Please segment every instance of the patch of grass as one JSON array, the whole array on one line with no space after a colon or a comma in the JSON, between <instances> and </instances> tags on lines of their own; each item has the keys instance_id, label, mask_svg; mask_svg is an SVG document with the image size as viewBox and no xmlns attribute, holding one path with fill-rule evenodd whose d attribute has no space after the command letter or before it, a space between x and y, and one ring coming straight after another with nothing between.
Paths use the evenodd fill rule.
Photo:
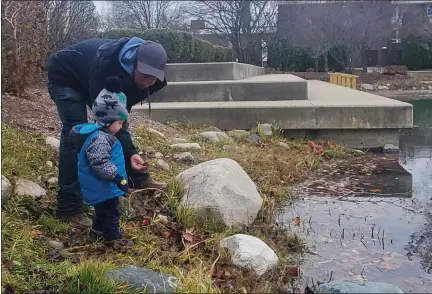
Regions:
<instances>
[{"instance_id":1,"label":"patch of grass","mask_svg":"<svg viewBox=\"0 0 432 294\"><path fill-rule=\"evenodd\" d=\"M311 171L328 158L350 156L341 146L317 143L318 147L304 140L289 141L278 136L265 137L262 143L251 143L244 139L238 139L212 144L197 136L203 129L192 126L170 125L179 130L179 136L196 140L202 147L202 151L191 151L196 160L193 164L174 161L170 140L150 132L147 127L138 127L135 131L135 143L142 149L153 147L143 155L147 161L155 162L154 152L161 152L172 169L168 171L153 166L150 171L152 178L169 182L168 191L152 197L145 193L140 193L122 201L122 210L129 215L132 209L141 213L134 219L122 216L121 226L125 236L136 243L132 250L119 252L103 251L103 245L96 243L87 243L68 246L69 242L80 238L65 224L56 220L53 216L54 199L48 197L42 201L13 197L3 206L2 251L2 286L8 283L16 287L19 292L32 290L47 289L61 293L131 293L127 286L110 282L105 275L106 271L127 264L140 266L176 276L181 282L180 292L276 292L282 289L287 277L284 266L285 256L293 251L304 250L305 245L302 239L289 233L285 229L275 226L275 216L278 210L278 204L287 197L290 185L307 177ZM231 158L239 163L255 183L263 199L263 206L256 220L249 228L235 229L224 229L212 219L198 219L192 210L181 206L182 186L173 178L182 171L196 164L217 158ZM2 151L3 158L2 167L8 176L16 170L23 176L32 179L45 172L46 160L56 161L55 154L45 143L42 135L2 125L3 136ZM220 240L235 233L244 233L256 236L273 248L280 258L280 265L272 272L261 278L248 271L232 267L228 252L219 246ZM37 237L36 231L40 231L42 236L56 238L65 244L62 261L54 261L46 256L52 249L48 247L44 238ZM176 221L165 222L159 219L159 215L176 216ZM236 149L223 150L223 145L229 145ZM148 224L143 222L143 216L151 220ZM287 146L281 146L279 142L285 142Z\"/></svg>"},{"instance_id":2,"label":"patch of grass","mask_svg":"<svg viewBox=\"0 0 432 294\"><path fill-rule=\"evenodd\" d=\"M67 288L67 293L92 294L129 294L140 293L136 290L132 290L128 285L111 281L106 275L107 271L115 269L115 265L109 262L89 259L76 266L71 268L68 272L69 280Z\"/></svg>"},{"instance_id":3,"label":"patch of grass","mask_svg":"<svg viewBox=\"0 0 432 294\"><path fill-rule=\"evenodd\" d=\"M39 133L31 132L15 128L2 124L1 128L2 134L2 158L1 162L2 168L2 174L8 178L15 174L28 179L33 180L37 179L38 175L48 173L52 170L46 165L46 161L50 160L54 162L57 161L55 153L51 147L45 144L45 140L43 135Z\"/></svg>"}]
</instances>

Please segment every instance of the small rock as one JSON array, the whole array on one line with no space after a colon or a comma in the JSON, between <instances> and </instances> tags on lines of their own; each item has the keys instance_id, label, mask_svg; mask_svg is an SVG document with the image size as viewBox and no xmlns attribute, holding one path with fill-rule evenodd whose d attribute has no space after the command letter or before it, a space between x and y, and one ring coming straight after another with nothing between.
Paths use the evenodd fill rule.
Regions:
<instances>
[{"instance_id":1,"label":"small rock","mask_svg":"<svg viewBox=\"0 0 432 294\"><path fill-rule=\"evenodd\" d=\"M168 163L167 163L163 160L162 159L158 159L156 162L157 165L161 168L165 170L170 170L170 167Z\"/></svg>"},{"instance_id":2,"label":"small rock","mask_svg":"<svg viewBox=\"0 0 432 294\"><path fill-rule=\"evenodd\" d=\"M107 276L111 279L120 282L128 284L132 290L140 290L146 293L174 293L176 288L179 286L179 281L175 277L165 274L158 272L153 271L146 268L129 265L119 269L107 272Z\"/></svg>"},{"instance_id":3,"label":"small rock","mask_svg":"<svg viewBox=\"0 0 432 294\"><path fill-rule=\"evenodd\" d=\"M173 144L186 143L189 141L183 138L173 138L172 141Z\"/></svg>"},{"instance_id":4,"label":"small rock","mask_svg":"<svg viewBox=\"0 0 432 294\"><path fill-rule=\"evenodd\" d=\"M48 241L48 245L54 249L57 250L62 250L64 248L64 244L61 242L53 240L49 240L51 241Z\"/></svg>"},{"instance_id":5,"label":"small rock","mask_svg":"<svg viewBox=\"0 0 432 294\"><path fill-rule=\"evenodd\" d=\"M148 128L148 131L154 134L156 134L163 138L165 138L165 135L162 133L152 128Z\"/></svg>"},{"instance_id":6,"label":"small rock","mask_svg":"<svg viewBox=\"0 0 432 294\"><path fill-rule=\"evenodd\" d=\"M257 142L261 142L262 140L260 136L256 134L253 134L248 137L248 141L252 143Z\"/></svg>"},{"instance_id":7,"label":"small rock","mask_svg":"<svg viewBox=\"0 0 432 294\"><path fill-rule=\"evenodd\" d=\"M390 87L392 85L390 84L386 84L387 87Z\"/></svg>"},{"instance_id":8,"label":"small rock","mask_svg":"<svg viewBox=\"0 0 432 294\"><path fill-rule=\"evenodd\" d=\"M378 86L378 89L381 90L388 90L390 89L386 86Z\"/></svg>"},{"instance_id":9,"label":"small rock","mask_svg":"<svg viewBox=\"0 0 432 294\"><path fill-rule=\"evenodd\" d=\"M287 143L283 142L279 142L278 144L282 147L286 147L285 148L289 147Z\"/></svg>"},{"instance_id":10,"label":"small rock","mask_svg":"<svg viewBox=\"0 0 432 294\"><path fill-rule=\"evenodd\" d=\"M228 136L238 138L236 139L247 138L250 134L251 133L245 130L232 130L228 132Z\"/></svg>"},{"instance_id":11,"label":"small rock","mask_svg":"<svg viewBox=\"0 0 432 294\"><path fill-rule=\"evenodd\" d=\"M216 127L212 126L211 126L207 128L206 127L205 131L212 132L222 132L221 130Z\"/></svg>"},{"instance_id":12,"label":"small rock","mask_svg":"<svg viewBox=\"0 0 432 294\"><path fill-rule=\"evenodd\" d=\"M58 178L56 177L52 177L48 179L47 182L49 184L54 185L58 183Z\"/></svg>"},{"instance_id":13,"label":"small rock","mask_svg":"<svg viewBox=\"0 0 432 294\"><path fill-rule=\"evenodd\" d=\"M265 136L269 136L273 135L272 126L271 124L260 124L258 128L259 131Z\"/></svg>"},{"instance_id":14,"label":"small rock","mask_svg":"<svg viewBox=\"0 0 432 294\"><path fill-rule=\"evenodd\" d=\"M362 84L361 87L361 89L366 90L370 90L368 91L373 90L374 90L374 87L370 84Z\"/></svg>"},{"instance_id":15,"label":"small rock","mask_svg":"<svg viewBox=\"0 0 432 294\"><path fill-rule=\"evenodd\" d=\"M400 288L394 285L386 283L378 282L349 281L335 280L330 282L322 284L318 288L318 293L404 293Z\"/></svg>"},{"instance_id":16,"label":"small rock","mask_svg":"<svg viewBox=\"0 0 432 294\"><path fill-rule=\"evenodd\" d=\"M162 158L163 156L164 155L160 152L156 152L154 155L155 158Z\"/></svg>"},{"instance_id":17,"label":"small rock","mask_svg":"<svg viewBox=\"0 0 432 294\"><path fill-rule=\"evenodd\" d=\"M400 149L396 146L392 144L385 144L383 148L383 151L386 152L398 152L399 150Z\"/></svg>"},{"instance_id":18,"label":"small rock","mask_svg":"<svg viewBox=\"0 0 432 294\"><path fill-rule=\"evenodd\" d=\"M425 87L421 87L422 90L425 90Z\"/></svg>"},{"instance_id":19,"label":"small rock","mask_svg":"<svg viewBox=\"0 0 432 294\"><path fill-rule=\"evenodd\" d=\"M2 203L6 201L10 198L12 190L12 185L8 179L4 176L2 174L1 179L1 199Z\"/></svg>"},{"instance_id":20,"label":"small rock","mask_svg":"<svg viewBox=\"0 0 432 294\"><path fill-rule=\"evenodd\" d=\"M201 133L198 135L213 143L221 141L224 141L229 139L228 135L222 132L210 131L205 132Z\"/></svg>"},{"instance_id":21,"label":"small rock","mask_svg":"<svg viewBox=\"0 0 432 294\"><path fill-rule=\"evenodd\" d=\"M412 90L417 90L417 88L416 87L412 87Z\"/></svg>"},{"instance_id":22,"label":"small rock","mask_svg":"<svg viewBox=\"0 0 432 294\"><path fill-rule=\"evenodd\" d=\"M34 198L41 198L45 196L46 194L46 190L41 187L37 184L33 182L26 179L20 178L16 181L15 192L15 194L19 196L30 196Z\"/></svg>"},{"instance_id":23,"label":"small rock","mask_svg":"<svg viewBox=\"0 0 432 294\"><path fill-rule=\"evenodd\" d=\"M364 154L364 152L363 151L358 149L354 149L353 152L359 154Z\"/></svg>"},{"instance_id":24,"label":"small rock","mask_svg":"<svg viewBox=\"0 0 432 294\"><path fill-rule=\"evenodd\" d=\"M188 162L193 162L194 160L194 158L190 152L185 152L177 154L176 154L172 157L175 159L179 161Z\"/></svg>"},{"instance_id":25,"label":"small rock","mask_svg":"<svg viewBox=\"0 0 432 294\"><path fill-rule=\"evenodd\" d=\"M268 271L276 267L278 262L278 258L274 251L265 243L261 240L253 236L242 234L236 234L236 235L226 238L220 241L220 246L229 249L231 253L231 260L234 265L240 268L251 268L260 276L264 274Z\"/></svg>"},{"instance_id":26,"label":"small rock","mask_svg":"<svg viewBox=\"0 0 432 294\"><path fill-rule=\"evenodd\" d=\"M432 90L432 85L429 85L428 88L430 90Z\"/></svg>"},{"instance_id":27,"label":"small rock","mask_svg":"<svg viewBox=\"0 0 432 294\"><path fill-rule=\"evenodd\" d=\"M51 169L53 166L53 162L51 161L46 161L46 165L48 165Z\"/></svg>"},{"instance_id":28,"label":"small rock","mask_svg":"<svg viewBox=\"0 0 432 294\"><path fill-rule=\"evenodd\" d=\"M46 144L51 146L54 149L58 150L60 146L60 140L56 138L49 136L45 138L45 140Z\"/></svg>"},{"instance_id":29,"label":"small rock","mask_svg":"<svg viewBox=\"0 0 432 294\"><path fill-rule=\"evenodd\" d=\"M201 150L201 148L199 144L197 143L177 143L179 144L174 144L170 146L175 150Z\"/></svg>"}]
</instances>

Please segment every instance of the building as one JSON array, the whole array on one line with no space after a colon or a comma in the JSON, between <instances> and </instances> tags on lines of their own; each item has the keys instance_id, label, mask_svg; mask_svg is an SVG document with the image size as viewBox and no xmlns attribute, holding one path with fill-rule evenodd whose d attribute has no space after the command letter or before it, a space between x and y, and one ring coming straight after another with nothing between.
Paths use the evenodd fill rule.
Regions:
<instances>
[{"instance_id":1,"label":"building","mask_svg":"<svg viewBox=\"0 0 432 294\"><path fill-rule=\"evenodd\" d=\"M333 16L333 21L340 23L347 21L352 25L356 21L354 27L361 27L364 22L368 23L379 20L376 25L380 27L379 31L383 35L371 41L364 57L368 66L398 65L403 63L402 38L416 31L425 25L425 22L429 23L432 18L432 1L418 1L414 0L410 1L364 1L360 0L354 1L283 1L278 6L278 14L277 37L286 37L296 44L306 44L311 47L314 44L309 33L301 29L289 29L295 28L307 18L313 19L314 17L323 18L324 11L330 11ZM361 53L354 56L352 62L353 67L360 67L363 65ZM323 21L316 26L324 29L330 21L321 20ZM360 35L365 33L365 31L357 30L353 29L353 33ZM342 38L343 36L334 35L333 38ZM352 10L353 14L346 13L347 10ZM363 2L366 5L359 5L359 1ZM354 13L356 10L361 12L356 15Z\"/></svg>"}]
</instances>

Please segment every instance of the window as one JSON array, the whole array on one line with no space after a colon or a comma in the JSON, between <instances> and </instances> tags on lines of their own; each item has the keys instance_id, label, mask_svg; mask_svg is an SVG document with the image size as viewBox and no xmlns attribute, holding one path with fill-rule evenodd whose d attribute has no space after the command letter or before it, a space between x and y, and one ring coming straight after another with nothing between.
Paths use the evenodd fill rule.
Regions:
<instances>
[{"instance_id":1,"label":"window","mask_svg":"<svg viewBox=\"0 0 432 294\"><path fill-rule=\"evenodd\" d=\"M432 17L432 4L427 4L427 8L426 6L427 10L427 15L428 17Z\"/></svg>"}]
</instances>

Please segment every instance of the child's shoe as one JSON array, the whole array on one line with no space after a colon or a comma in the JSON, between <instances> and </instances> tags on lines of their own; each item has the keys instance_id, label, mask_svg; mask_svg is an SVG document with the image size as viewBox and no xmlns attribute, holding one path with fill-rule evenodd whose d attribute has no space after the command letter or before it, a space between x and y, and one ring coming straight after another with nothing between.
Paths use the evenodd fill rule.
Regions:
<instances>
[{"instance_id":1,"label":"child's shoe","mask_svg":"<svg viewBox=\"0 0 432 294\"><path fill-rule=\"evenodd\" d=\"M111 247L116 250L120 249L129 248L133 247L135 245L133 241L126 239L123 238L119 239L111 241L107 241L105 242L106 246Z\"/></svg>"},{"instance_id":2,"label":"child's shoe","mask_svg":"<svg viewBox=\"0 0 432 294\"><path fill-rule=\"evenodd\" d=\"M103 240L103 232L98 230L96 230L92 228L89 233L90 240L94 242L101 241Z\"/></svg>"}]
</instances>

